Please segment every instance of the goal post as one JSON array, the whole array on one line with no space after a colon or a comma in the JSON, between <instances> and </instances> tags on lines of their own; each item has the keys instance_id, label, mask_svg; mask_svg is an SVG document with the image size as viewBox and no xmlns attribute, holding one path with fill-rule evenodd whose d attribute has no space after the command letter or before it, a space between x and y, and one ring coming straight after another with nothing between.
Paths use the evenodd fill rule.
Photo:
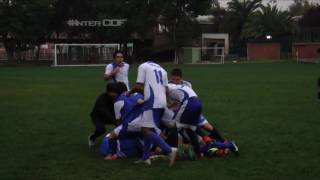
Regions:
<instances>
[{"instance_id":1,"label":"goal post","mask_svg":"<svg viewBox=\"0 0 320 180\"><path fill-rule=\"evenodd\" d=\"M188 63L203 63L220 64L224 64L225 60L225 48L223 47L183 47L182 50L182 54L183 62Z\"/></svg>"},{"instance_id":2,"label":"goal post","mask_svg":"<svg viewBox=\"0 0 320 180\"><path fill-rule=\"evenodd\" d=\"M54 60L53 65L54 67L63 66L102 66L106 64L111 62L113 59L113 54L115 51L120 49L120 44L55 44L54 47Z\"/></svg>"}]
</instances>

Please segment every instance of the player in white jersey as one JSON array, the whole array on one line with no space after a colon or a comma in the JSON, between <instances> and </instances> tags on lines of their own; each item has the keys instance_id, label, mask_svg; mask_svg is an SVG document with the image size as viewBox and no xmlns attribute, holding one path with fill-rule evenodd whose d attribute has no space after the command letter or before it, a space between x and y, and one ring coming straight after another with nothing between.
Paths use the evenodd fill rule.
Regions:
<instances>
[{"instance_id":1,"label":"player in white jersey","mask_svg":"<svg viewBox=\"0 0 320 180\"><path fill-rule=\"evenodd\" d=\"M126 84L128 90L129 88L128 74L129 68L129 64L125 63L124 60L124 56L122 51L115 51L114 55L113 53L114 62L107 65L105 69L104 79L109 82L114 82L114 83L118 82L122 82Z\"/></svg>"},{"instance_id":2,"label":"player in white jersey","mask_svg":"<svg viewBox=\"0 0 320 180\"><path fill-rule=\"evenodd\" d=\"M189 82L185 80L183 80L183 77L181 69L177 68L173 69L172 69L170 76L170 80L169 83L184 85L189 87L192 88L192 84Z\"/></svg>"},{"instance_id":3,"label":"player in white jersey","mask_svg":"<svg viewBox=\"0 0 320 180\"><path fill-rule=\"evenodd\" d=\"M146 62L141 64L138 69L138 74L136 84L136 88L144 88L144 94L145 106L144 111L142 115L141 122L142 132L144 136L144 141L143 156L141 162L148 164L150 164L150 148L152 144L155 144L161 148L163 153L164 154L169 156L170 164L169 162L170 167L174 163L176 156L177 148L171 148L158 134L153 131L158 126L159 126L162 115L167 104L166 97L166 87L168 83L167 72L159 65L151 61Z\"/></svg>"}]
</instances>

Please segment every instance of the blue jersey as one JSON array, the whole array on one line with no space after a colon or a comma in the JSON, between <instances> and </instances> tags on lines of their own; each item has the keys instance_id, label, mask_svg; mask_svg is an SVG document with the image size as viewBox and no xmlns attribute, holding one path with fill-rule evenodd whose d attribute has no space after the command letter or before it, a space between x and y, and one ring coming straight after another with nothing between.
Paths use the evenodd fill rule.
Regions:
<instances>
[{"instance_id":1,"label":"blue jersey","mask_svg":"<svg viewBox=\"0 0 320 180\"><path fill-rule=\"evenodd\" d=\"M117 147L116 153L118 157L137 157L141 156L143 147L143 143L142 142L139 138L135 138L123 137L124 138L119 138L117 141L118 146ZM100 154L103 156L105 156L109 154L111 150L109 144L109 139L108 137L104 137L100 146Z\"/></svg>"},{"instance_id":2,"label":"blue jersey","mask_svg":"<svg viewBox=\"0 0 320 180\"><path fill-rule=\"evenodd\" d=\"M140 105L138 102L139 99L143 100L143 95L139 93L135 93L130 96L123 95L119 96L116 103L115 104L115 113L116 119L122 119L122 127L118 135L123 135L127 132L128 126L128 124L134 120L142 114L144 105Z\"/></svg>"},{"instance_id":3,"label":"blue jersey","mask_svg":"<svg viewBox=\"0 0 320 180\"><path fill-rule=\"evenodd\" d=\"M138 100L141 99L143 100L143 95L139 93L135 93L130 96L124 95L120 95L117 99L116 103L115 104L115 111L116 119L120 119L120 117L123 121L123 123L129 123L139 115L141 114L142 110L141 111L142 107L143 106L138 104Z\"/></svg>"}]
</instances>

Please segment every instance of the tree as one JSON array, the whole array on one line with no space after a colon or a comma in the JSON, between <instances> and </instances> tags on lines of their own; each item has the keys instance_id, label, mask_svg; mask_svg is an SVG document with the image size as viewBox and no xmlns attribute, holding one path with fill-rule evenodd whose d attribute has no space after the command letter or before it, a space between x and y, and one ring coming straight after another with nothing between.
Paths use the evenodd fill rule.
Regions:
<instances>
[{"instance_id":1,"label":"tree","mask_svg":"<svg viewBox=\"0 0 320 180\"><path fill-rule=\"evenodd\" d=\"M250 21L250 19L254 13L262 4L261 5L261 0L233 0L230 2L228 2L228 11L224 17L222 21L221 28L222 31L227 32L230 34L231 43L232 47L231 46L231 51L235 51L237 53L241 56L245 54L245 51L244 36L242 36L242 33L246 24Z\"/></svg>"},{"instance_id":2,"label":"tree","mask_svg":"<svg viewBox=\"0 0 320 180\"><path fill-rule=\"evenodd\" d=\"M269 4L266 6L261 6L261 9L254 14L252 20L247 23L244 29L243 36L244 38L249 39L265 39L266 35L270 35L274 38L278 38L279 37L287 34L291 34L293 31L297 30L297 28L292 20L292 16L287 11L283 11L279 10L276 6L272 6Z\"/></svg>"},{"instance_id":3,"label":"tree","mask_svg":"<svg viewBox=\"0 0 320 180\"><path fill-rule=\"evenodd\" d=\"M220 4L218 0L214 0L213 3L212 8L210 10L211 15L213 15L213 20L212 20L214 25L212 30L214 31L212 32L221 32L221 28L223 21L223 19L227 13L226 9L220 6Z\"/></svg>"},{"instance_id":4,"label":"tree","mask_svg":"<svg viewBox=\"0 0 320 180\"><path fill-rule=\"evenodd\" d=\"M184 43L187 38L194 37L197 33L196 27L197 22L193 19L202 14L207 14L209 9L211 8L211 0L166 0L161 2L161 10L159 19L161 24L167 27L167 34L172 41L175 51L175 62L178 63L179 59L179 52L180 48Z\"/></svg>"},{"instance_id":5,"label":"tree","mask_svg":"<svg viewBox=\"0 0 320 180\"><path fill-rule=\"evenodd\" d=\"M300 19L299 24L301 27L306 28L320 28L320 20L319 22L320 16L320 6L315 6L313 7L312 7L304 13L302 18Z\"/></svg>"},{"instance_id":6,"label":"tree","mask_svg":"<svg viewBox=\"0 0 320 180\"><path fill-rule=\"evenodd\" d=\"M47 28L50 21L51 9L51 0L8 0L0 3L0 32L3 44L6 50L9 62L22 59L21 54L22 51L30 48L37 44L48 35L50 34L50 30Z\"/></svg>"},{"instance_id":7,"label":"tree","mask_svg":"<svg viewBox=\"0 0 320 180\"><path fill-rule=\"evenodd\" d=\"M308 0L294 0L294 3L289 6L289 11L292 15L293 16L302 16L304 13L305 12L313 6L314 5L310 4Z\"/></svg>"}]
</instances>

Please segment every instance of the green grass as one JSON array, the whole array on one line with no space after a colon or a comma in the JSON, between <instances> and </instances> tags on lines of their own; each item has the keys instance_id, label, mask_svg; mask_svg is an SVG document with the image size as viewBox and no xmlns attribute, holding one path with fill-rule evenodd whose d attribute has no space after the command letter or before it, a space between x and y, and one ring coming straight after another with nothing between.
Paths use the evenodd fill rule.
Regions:
<instances>
[{"instance_id":1,"label":"green grass","mask_svg":"<svg viewBox=\"0 0 320 180\"><path fill-rule=\"evenodd\" d=\"M238 142L241 152L241 156L237 158L232 156L221 158L205 159L197 161L179 161L171 168L167 168L167 162L159 161L153 163L151 167L133 164L134 159L106 162L98 154L98 148L87 149L87 136L93 129L89 116L93 104L97 95L104 90L104 83L102 79L103 67L52 68L48 67L0 67L0 173L0 177L5 180L20 179L44 180L49 179L78 180L105 179L109 180L118 179L213 179L239 180L256 179L260 180L279 179L303 179L314 180L319 178L320 170L320 104L317 104L317 80L320 76L320 64L297 64L289 62L265 63L210 65L181 65L185 78L193 83L193 87L204 102L204 113L211 123L220 129L228 139L234 139ZM136 65L130 71L130 81L134 82L136 75ZM164 65L169 72L173 65Z\"/></svg>"}]
</instances>

